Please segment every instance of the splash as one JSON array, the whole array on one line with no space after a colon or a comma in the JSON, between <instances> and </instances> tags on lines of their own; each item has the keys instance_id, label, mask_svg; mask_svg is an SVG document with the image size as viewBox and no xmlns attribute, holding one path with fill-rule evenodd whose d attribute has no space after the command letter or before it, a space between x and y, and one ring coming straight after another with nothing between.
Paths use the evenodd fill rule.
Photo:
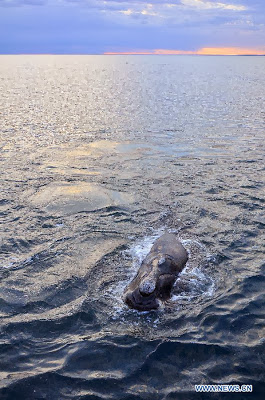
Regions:
<instances>
[{"instance_id":1,"label":"splash","mask_svg":"<svg viewBox=\"0 0 265 400\"><path fill-rule=\"evenodd\" d=\"M203 270L203 266L212 256L204 245L196 238L181 237L178 234L179 239L188 252L189 256L189 260L177 279L173 288L171 298L166 303L161 303L158 312L165 312L167 307L173 308L178 308L180 303L185 304L189 306L190 302L197 298L198 300L212 297L215 291L215 283L214 278L210 276ZM155 241L164 233L169 230L165 228L160 228L152 233L152 234L136 240L129 248L123 251L122 257L128 261L125 263L131 266L127 269L126 279L121 281L113 287L109 287L106 293L107 296L112 298L113 308L112 319L125 318L128 313L138 315L149 314L149 311L142 312L136 310L128 309L123 300L123 294L126 287L136 274L142 262L150 251ZM177 231L171 229L170 232L177 234ZM115 306L113 303L115 298Z\"/></svg>"}]
</instances>

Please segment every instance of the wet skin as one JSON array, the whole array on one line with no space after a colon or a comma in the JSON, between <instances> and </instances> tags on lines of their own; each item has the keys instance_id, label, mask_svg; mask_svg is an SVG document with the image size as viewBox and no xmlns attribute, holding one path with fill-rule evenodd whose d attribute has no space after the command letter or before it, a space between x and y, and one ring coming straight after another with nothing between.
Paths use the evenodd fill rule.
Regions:
<instances>
[{"instance_id":1,"label":"wet skin","mask_svg":"<svg viewBox=\"0 0 265 400\"><path fill-rule=\"evenodd\" d=\"M143 261L136 276L128 286L125 291L124 298L125 303L130 307L142 311L152 310L159 308L159 303L158 299L165 300L169 298L174 283L178 275L183 269L188 259L188 253L174 234L166 233L156 240L150 252Z\"/></svg>"}]
</instances>

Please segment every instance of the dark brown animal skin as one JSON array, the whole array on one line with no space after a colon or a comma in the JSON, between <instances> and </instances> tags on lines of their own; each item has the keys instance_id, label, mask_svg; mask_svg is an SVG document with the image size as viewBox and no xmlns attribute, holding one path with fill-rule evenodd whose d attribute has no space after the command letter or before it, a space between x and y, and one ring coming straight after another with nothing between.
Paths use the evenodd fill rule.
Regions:
<instances>
[{"instance_id":1,"label":"dark brown animal skin","mask_svg":"<svg viewBox=\"0 0 265 400\"><path fill-rule=\"evenodd\" d=\"M166 233L157 239L152 247L150 252L143 261L136 276L128 286L125 291L124 298L125 303L130 307L141 311L145 311L159 308L158 299L164 300L169 299L172 287L178 275L183 269L188 259L188 253L174 234Z\"/></svg>"}]
</instances>

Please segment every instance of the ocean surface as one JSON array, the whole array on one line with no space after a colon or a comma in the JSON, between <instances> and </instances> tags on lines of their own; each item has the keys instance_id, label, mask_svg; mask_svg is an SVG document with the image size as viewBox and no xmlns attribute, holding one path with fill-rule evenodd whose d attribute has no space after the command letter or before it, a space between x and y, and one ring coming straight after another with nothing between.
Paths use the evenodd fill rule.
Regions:
<instances>
[{"instance_id":1,"label":"ocean surface","mask_svg":"<svg viewBox=\"0 0 265 400\"><path fill-rule=\"evenodd\" d=\"M265 57L141 56L0 56L0 128L1 148L0 161L1 183L0 210L1 223L0 262L0 365L0 400L120 400L263 399L265 391L265 343L264 334L265 254L264 237L265 215ZM128 309L122 299L124 289L136 273L142 260L156 239L165 231L175 232L189 252L189 262L177 280L171 298L156 311L142 312ZM222 384L253 385L253 393L195 393L195 384Z\"/></svg>"}]
</instances>

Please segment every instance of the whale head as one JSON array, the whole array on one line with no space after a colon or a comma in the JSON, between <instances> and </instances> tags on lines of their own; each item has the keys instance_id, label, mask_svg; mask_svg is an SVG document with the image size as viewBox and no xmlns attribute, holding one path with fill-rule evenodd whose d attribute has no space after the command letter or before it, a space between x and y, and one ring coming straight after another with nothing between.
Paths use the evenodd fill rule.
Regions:
<instances>
[{"instance_id":1,"label":"whale head","mask_svg":"<svg viewBox=\"0 0 265 400\"><path fill-rule=\"evenodd\" d=\"M172 287L176 279L175 266L174 261L171 257L163 255L159 255L152 258L152 260L144 261L141 266L136 276L128 286L125 291L124 298L125 303L130 307L142 311L146 311L156 309L159 307L159 300L164 300L170 297Z\"/></svg>"}]
</instances>

